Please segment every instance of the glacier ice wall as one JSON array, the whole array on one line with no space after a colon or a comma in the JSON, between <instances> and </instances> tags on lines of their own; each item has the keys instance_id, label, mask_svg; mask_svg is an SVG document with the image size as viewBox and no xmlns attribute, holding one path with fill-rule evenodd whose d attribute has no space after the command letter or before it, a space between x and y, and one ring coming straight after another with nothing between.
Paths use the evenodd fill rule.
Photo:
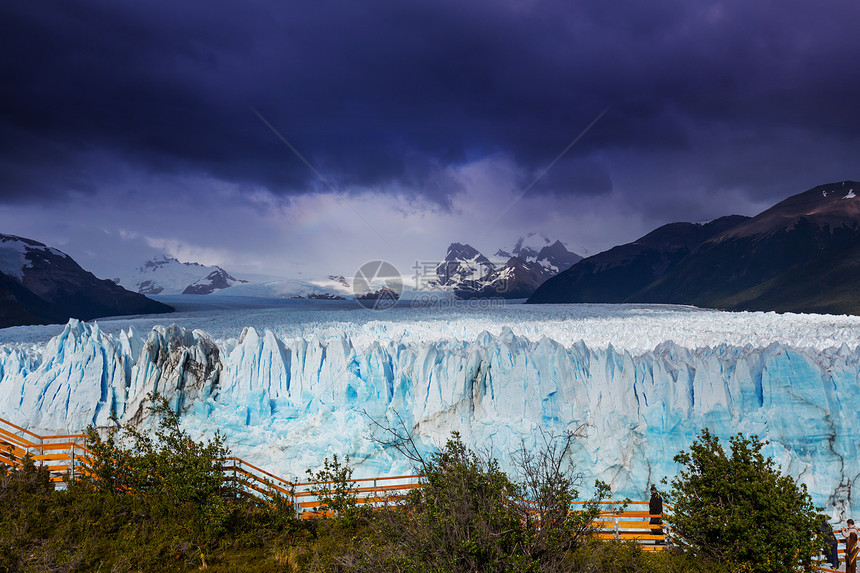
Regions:
<instances>
[{"instance_id":1,"label":"glacier ice wall","mask_svg":"<svg viewBox=\"0 0 860 573\"><path fill-rule=\"evenodd\" d=\"M410 471L404 460L369 441L370 421L402 418L428 446L441 443L455 429L473 446L491 446L505 465L521 444L534 445L539 428L563 429L588 423L588 434L573 453L589 484L595 476L610 482L618 494L644 499L649 484L678 471L671 458L706 426L723 439L740 431L770 440L766 450L791 475L805 481L817 504L841 510L860 508L852 494L860 473L857 451L860 404L860 352L844 346L827 349L795 348L776 343L763 348L722 345L689 350L670 341L636 355L609 347L594 349L581 342L567 345L550 338L529 339L504 328L497 334L483 333L473 340L376 340L359 344L347 333L289 338L247 327L238 339L216 342L203 331L159 326L141 336L133 328L113 336L93 325L72 320L56 338L41 346L0 345L0 416L39 431L65 431L109 424L112 411L122 420L145 423L145 395L156 390L183 412L184 425L201 435L221 429L236 454L286 476L300 477L332 453L349 454L359 464L358 475L389 474Z\"/></svg>"}]
</instances>

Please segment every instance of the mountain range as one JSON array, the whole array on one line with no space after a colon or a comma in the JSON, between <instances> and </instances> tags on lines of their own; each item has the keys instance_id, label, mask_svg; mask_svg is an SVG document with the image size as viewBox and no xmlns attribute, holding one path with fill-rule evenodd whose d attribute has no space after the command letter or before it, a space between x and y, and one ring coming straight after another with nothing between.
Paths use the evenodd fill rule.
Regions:
<instances>
[{"instance_id":1,"label":"mountain range","mask_svg":"<svg viewBox=\"0 0 860 573\"><path fill-rule=\"evenodd\" d=\"M528 303L656 303L683 304L730 310L860 314L860 182L846 181L819 186L788 198L754 217L730 215L705 223L672 223L659 227L639 239L583 259L560 243L534 233L521 237L511 248L498 249L491 260L469 244L451 243L442 262L432 268L429 286L461 298L528 298ZM43 324L114 315L170 312L173 308L142 296L146 294L208 294L221 291L233 295L328 299L354 298L350 282L339 274L316 280L283 280L250 284L234 277L221 267L181 262L165 255L148 261L132 275L110 281L97 279L63 252L30 239L0 233L0 328L23 324Z\"/></svg>"},{"instance_id":2,"label":"mountain range","mask_svg":"<svg viewBox=\"0 0 860 573\"><path fill-rule=\"evenodd\" d=\"M586 258L541 285L529 299L529 303L593 302L600 303L662 303L685 304L729 310L753 310L847 314L860 314L860 198L860 182L843 181L819 186L788 198L754 217L727 216L705 224L675 223L663 226L635 241Z\"/></svg>"},{"instance_id":3,"label":"mountain range","mask_svg":"<svg viewBox=\"0 0 860 573\"><path fill-rule=\"evenodd\" d=\"M468 244L453 243L449 246L445 258L435 269L435 278L430 286L452 291L457 298L465 299L480 298L526 298L535 292L536 288L548 279L582 259L578 254L569 251L560 241L552 241L535 233L521 237L511 249L498 249L495 263Z\"/></svg>"},{"instance_id":4,"label":"mountain range","mask_svg":"<svg viewBox=\"0 0 860 573\"><path fill-rule=\"evenodd\" d=\"M141 294L128 291L109 280L101 280L83 269L68 255L37 241L17 236L0 234L0 328L16 325L62 323L70 318L89 319L113 315L143 314L172 312L172 307L149 299Z\"/></svg>"}]
</instances>

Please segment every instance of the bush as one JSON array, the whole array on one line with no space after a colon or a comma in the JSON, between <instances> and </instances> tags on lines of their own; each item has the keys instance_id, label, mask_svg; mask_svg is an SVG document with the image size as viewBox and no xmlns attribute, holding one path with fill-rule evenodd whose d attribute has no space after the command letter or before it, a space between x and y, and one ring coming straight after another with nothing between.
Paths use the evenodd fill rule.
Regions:
<instances>
[{"instance_id":1,"label":"bush","mask_svg":"<svg viewBox=\"0 0 860 573\"><path fill-rule=\"evenodd\" d=\"M28 573L38 571L192 571L204 566L217 571L283 571L275 553L279 549L307 543L306 526L296 519L291 506L283 500L265 501L252 497L236 497L236 491L223 484L220 462L212 458L227 455L219 436L206 443L195 442L179 429L178 416L156 397L153 410L160 418L159 428L151 435L128 426L115 428L102 440L91 427L89 445L94 452L90 459L96 475L71 482L65 489L55 490L48 472L25 457L22 469L8 469L0 464L0 572Z\"/></svg>"},{"instance_id":2,"label":"bush","mask_svg":"<svg viewBox=\"0 0 860 573\"><path fill-rule=\"evenodd\" d=\"M432 457L428 464L425 487L414 491L408 509L416 518L410 537L416 552L437 571L477 571L517 569L526 570L529 564L525 558L516 556L527 541L520 523L521 513L513 501L520 493L519 488L500 470L497 462L467 449L456 432L443 449Z\"/></svg>"},{"instance_id":3,"label":"bush","mask_svg":"<svg viewBox=\"0 0 860 573\"><path fill-rule=\"evenodd\" d=\"M368 516L369 534L363 538L356 551L348 551L341 560L348 569L359 571L431 571L448 572L471 571L524 571L535 570L522 550L527 541L520 519L521 514L514 500L519 490L499 468L495 460L480 456L465 447L455 432L444 448L424 462L425 486L411 491L406 500L382 511L378 511Z\"/></svg>"},{"instance_id":4,"label":"bush","mask_svg":"<svg viewBox=\"0 0 860 573\"><path fill-rule=\"evenodd\" d=\"M522 512L529 542L526 547L529 556L541 564L542 570L555 570L559 568L569 552L581 545L584 539L592 537L594 520L601 514L599 504L610 492L609 485L599 481L595 482L596 496L572 512L572 505L579 497L578 487L582 484L582 478L569 456L576 439L584 438L585 426L581 426L574 431L566 431L560 434L539 430L540 447L535 450L529 450L523 441L522 447L514 456L520 479L519 488L521 497L517 499Z\"/></svg>"},{"instance_id":5,"label":"bush","mask_svg":"<svg viewBox=\"0 0 860 573\"><path fill-rule=\"evenodd\" d=\"M305 470L309 480L314 483L310 490L321 504L320 510L330 512L349 522L353 521L357 513L357 495L354 482L351 481L353 472L348 455L342 463L335 453L332 460L325 458L323 468L315 472Z\"/></svg>"},{"instance_id":6,"label":"bush","mask_svg":"<svg viewBox=\"0 0 860 573\"><path fill-rule=\"evenodd\" d=\"M746 439L740 434L730 438L731 456L727 455L717 439L706 429L692 445L689 453L682 450L673 460L683 465L678 477L672 481L670 501L674 506L668 520L673 523L675 543L694 556L730 565L733 571L764 572L792 572L797 570L798 562L809 563L812 556L818 554L817 536L820 516L816 514L804 484L798 484L790 477L781 475L771 459L764 457L761 451L764 444L755 436Z\"/></svg>"},{"instance_id":7,"label":"bush","mask_svg":"<svg viewBox=\"0 0 860 573\"><path fill-rule=\"evenodd\" d=\"M422 488L413 490L404 501L384 510L372 512L367 516L368 534L360 540L357 550L345 552L340 562L349 569L358 571L525 572L570 570L563 565L569 553L581 544L597 514L598 503L607 489L598 483L598 497L585 507L585 511L570 513L571 501L577 498L577 475L571 472L568 453L576 433L565 434L561 442L548 439L543 450L536 453L522 452L524 483L513 482L490 455L475 452L465 447L455 431L442 450L424 460L414 448L407 455L419 458L425 482ZM399 444L415 444L408 437Z\"/></svg>"},{"instance_id":8,"label":"bush","mask_svg":"<svg viewBox=\"0 0 860 573\"><path fill-rule=\"evenodd\" d=\"M37 540L45 536L47 532L44 521L44 515L47 510L54 488L47 470L35 466L30 456L25 455L21 470L11 470L0 463L0 572L17 571L23 556L28 553Z\"/></svg>"},{"instance_id":9,"label":"bush","mask_svg":"<svg viewBox=\"0 0 860 573\"><path fill-rule=\"evenodd\" d=\"M225 483L222 460L230 454L222 436L217 431L214 438L203 443L194 442L186 431L180 429L178 414L170 408L167 400L157 395L149 395L152 402L149 411L160 420L153 436L128 424L111 428L104 440L91 425L87 430L87 446L92 452L91 466L93 475L85 480L102 492L115 496L143 496L149 499L155 508L190 519L189 524L198 525L202 533L209 537L223 532L230 510L224 499L232 493Z\"/></svg>"}]
</instances>

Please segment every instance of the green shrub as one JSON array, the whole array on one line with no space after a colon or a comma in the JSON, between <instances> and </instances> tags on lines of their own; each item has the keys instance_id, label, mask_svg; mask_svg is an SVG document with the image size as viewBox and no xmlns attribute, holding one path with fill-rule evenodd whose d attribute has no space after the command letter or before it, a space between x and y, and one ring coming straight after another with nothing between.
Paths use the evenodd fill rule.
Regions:
<instances>
[{"instance_id":1,"label":"green shrub","mask_svg":"<svg viewBox=\"0 0 860 573\"><path fill-rule=\"evenodd\" d=\"M494 459L479 456L465 447L456 432L443 449L432 457L427 467L425 487L413 491L407 510L417 516L410 535L417 541L414 549L422 559L438 571L526 570L530 568L522 548L527 542L519 508L513 501L520 493L518 486L510 481Z\"/></svg>"},{"instance_id":2,"label":"green shrub","mask_svg":"<svg viewBox=\"0 0 860 573\"><path fill-rule=\"evenodd\" d=\"M798 562L809 563L811 556L818 554L817 537L819 520L804 484L798 484L791 477L781 475L773 461L760 453L764 444L755 436L746 439L740 434L730 438L731 455L727 455L717 439L706 429L692 445L689 453L683 450L673 459L683 465L678 477L672 481L670 500L674 508L669 517L678 545L692 556L730 565L733 571L764 572L796 572Z\"/></svg>"},{"instance_id":3,"label":"green shrub","mask_svg":"<svg viewBox=\"0 0 860 573\"><path fill-rule=\"evenodd\" d=\"M232 511L224 499L233 493L225 482L222 460L230 454L223 437L217 431L215 437L205 442L196 442L181 428L179 415L171 409L166 399L151 394L150 413L160 421L153 435L127 424L110 429L104 440L92 426L87 429L87 447L93 452L91 465L94 476L84 479L97 489L112 496L142 496L148 499L153 510L167 514L182 515L189 527L196 527L199 533L208 537L216 536L223 532Z\"/></svg>"},{"instance_id":4,"label":"green shrub","mask_svg":"<svg viewBox=\"0 0 860 573\"><path fill-rule=\"evenodd\" d=\"M236 490L222 484L221 463L211 458L228 454L219 436L205 443L195 442L179 429L179 419L157 396L152 410L161 420L153 435L127 426L114 429L103 440L90 428L90 444L95 477L76 480L63 490L55 490L47 471L26 458L21 470L10 470L0 465L0 573L39 571L193 571L204 565L215 571L282 571L275 554L276 546L294 552L313 543L306 531L311 528L296 519L290 504L282 500L265 501L251 496L236 497Z\"/></svg>"},{"instance_id":5,"label":"green shrub","mask_svg":"<svg viewBox=\"0 0 860 573\"><path fill-rule=\"evenodd\" d=\"M566 464L569 442L576 436L566 434L561 448L548 447L536 454L524 453L524 482L512 481L491 456L477 453L465 447L455 431L442 450L420 461L424 477L424 487L412 491L404 501L367 515L368 535L358 540L357 549L345 551L339 562L350 570L361 571L494 572L563 571L567 554L582 543L597 512L597 504L607 490L598 483L598 497L582 512L570 513L571 501L577 498L576 476Z\"/></svg>"},{"instance_id":6,"label":"green shrub","mask_svg":"<svg viewBox=\"0 0 860 573\"><path fill-rule=\"evenodd\" d=\"M48 509L54 489L48 471L35 465L29 455L25 455L21 470L11 470L0 463L0 572L18 571L24 556L36 545L49 534L49 527L43 518Z\"/></svg>"},{"instance_id":7,"label":"green shrub","mask_svg":"<svg viewBox=\"0 0 860 573\"><path fill-rule=\"evenodd\" d=\"M326 457L322 468L314 473L310 469L306 470L309 481L316 483L310 490L322 504L319 510L332 512L343 520L351 523L357 515L357 495L354 482L352 482L353 469L350 464L350 459L347 455L342 463L335 453L331 461Z\"/></svg>"},{"instance_id":8,"label":"green shrub","mask_svg":"<svg viewBox=\"0 0 860 573\"><path fill-rule=\"evenodd\" d=\"M595 496L571 511L573 502L578 500L582 478L570 458L571 449L577 439L584 437L585 426L581 426L574 431L555 434L541 429L539 447L531 451L523 442L521 449L515 454L515 462L520 479L518 486L521 496L516 500L524 517L523 523L529 543L525 547L530 558L541 564L542 570L555 570L559 568L569 552L574 550L593 535L593 522L600 514L600 503L610 492L609 486L599 480L595 482Z\"/></svg>"},{"instance_id":9,"label":"green shrub","mask_svg":"<svg viewBox=\"0 0 860 573\"><path fill-rule=\"evenodd\" d=\"M295 571L538 572L728 573L732 571L787 571L780 563L763 559L754 563L703 551L693 545L698 526L693 516L686 521L693 526L684 530L685 511L676 511L676 533L687 532L686 552L644 552L636 543L598 542L590 536L592 522L606 487L598 483L597 493L584 512L569 513L570 502L577 498L580 480L568 456L576 432L557 436L543 434L543 444L535 451L517 451L519 475L512 480L489 455L468 450L455 432L442 450L420 461L426 484L405 498L373 511L356 508L349 459L326 460L321 471L309 473L312 479L331 482L318 492L337 516L333 519L298 521L286 497L265 501L238 493L207 476L221 467L210 458L227 454L222 442L194 443L179 427L179 419L157 398L153 409L161 420L153 435L127 427L114 430L101 440L94 436L96 478L77 481L56 491L47 472L27 459L20 471L0 467L0 573L40 571L194 571L204 567L213 571ZM676 485L676 510L686 508L692 516L714 514L710 505L700 503L714 490L746 511L765 511L764 515L778 515L778 522L761 529L784 536L796 513L810 509L803 489L776 475L771 462L760 457L761 443L735 438L730 459L706 432L689 453L678 454L685 467ZM750 490L765 501L742 501L741 494Z\"/></svg>"}]
</instances>

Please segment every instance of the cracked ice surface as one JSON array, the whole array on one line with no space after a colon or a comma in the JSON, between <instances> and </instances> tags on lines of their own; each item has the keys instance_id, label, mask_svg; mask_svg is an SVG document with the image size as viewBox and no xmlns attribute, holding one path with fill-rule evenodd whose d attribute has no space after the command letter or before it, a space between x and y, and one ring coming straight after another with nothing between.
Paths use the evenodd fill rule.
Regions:
<instances>
[{"instance_id":1,"label":"cracked ice surface","mask_svg":"<svg viewBox=\"0 0 860 573\"><path fill-rule=\"evenodd\" d=\"M184 424L199 436L222 429L236 454L287 477L299 477L333 453L348 454L359 463L357 475L395 474L411 471L395 452L382 451L369 439L369 416L382 421L400 414L429 448L457 430L475 447L491 444L505 465L523 440L531 444L539 427L560 429L588 422L588 436L573 452L590 485L596 476L612 483L618 494L645 499L648 485L677 470L671 458L705 426L724 439L739 431L771 440L767 450L788 473L806 482L817 504L847 509L860 507L851 492L860 474L857 452L860 403L860 321L857 317L704 311L688 307L617 305L502 306L493 308L360 310L349 304L284 304L271 308L219 306L217 297L168 316L106 319L96 325L71 321L66 326L14 328L0 331L0 416L39 431L62 431L109 423L110 412L137 423L145 417L144 395L158 390L184 411Z\"/></svg>"}]
</instances>

